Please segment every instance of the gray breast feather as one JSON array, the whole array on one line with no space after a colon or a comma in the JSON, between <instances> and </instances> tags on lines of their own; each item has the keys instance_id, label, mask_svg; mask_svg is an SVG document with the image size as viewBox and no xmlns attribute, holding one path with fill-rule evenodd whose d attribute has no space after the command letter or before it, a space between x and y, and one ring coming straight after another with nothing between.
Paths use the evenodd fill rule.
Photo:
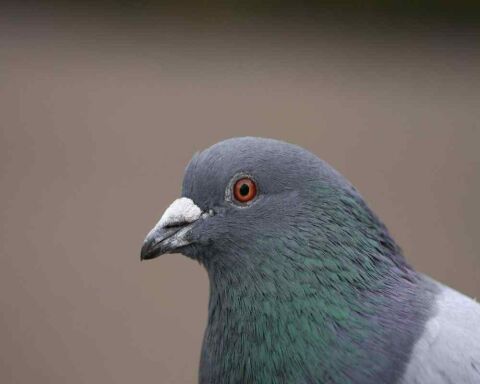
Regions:
<instances>
[{"instance_id":1,"label":"gray breast feather","mask_svg":"<svg viewBox=\"0 0 480 384\"><path fill-rule=\"evenodd\" d=\"M401 382L403 384L445 384L449 383L456 384L480 384L480 304L458 292L445 286L440 285L440 291L436 298L436 313L427 323L421 338L417 341L412 352L411 358Z\"/></svg>"}]
</instances>

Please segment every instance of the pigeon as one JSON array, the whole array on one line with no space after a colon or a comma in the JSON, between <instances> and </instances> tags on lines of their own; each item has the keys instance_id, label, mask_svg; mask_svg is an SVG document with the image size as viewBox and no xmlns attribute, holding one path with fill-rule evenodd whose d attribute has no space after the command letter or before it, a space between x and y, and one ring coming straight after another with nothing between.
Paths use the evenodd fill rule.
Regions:
<instances>
[{"instance_id":1,"label":"pigeon","mask_svg":"<svg viewBox=\"0 0 480 384\"><path fill-rule=\"evenodd\" d=\"M332 167L307 150L295 145L271 139L246 137L226 139L195 155L185 169L181 197L172 203L145 239L141 252L142 261L167 253L180 253L201 263L208 273L210 288L207 323L202 346L198 380L200 384L255 383L267 384L368 383L434 384L480 383L480 303L414 270L408 263L386 227L370 209L358 191Z\"/></svg>"}]
</instances>

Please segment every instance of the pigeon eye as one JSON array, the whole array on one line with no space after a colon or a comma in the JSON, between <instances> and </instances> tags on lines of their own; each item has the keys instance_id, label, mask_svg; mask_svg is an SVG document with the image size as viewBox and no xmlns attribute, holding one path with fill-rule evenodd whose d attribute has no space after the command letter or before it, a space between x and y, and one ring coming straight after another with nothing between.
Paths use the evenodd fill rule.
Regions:
<instances>
[{"instance_id":1,"label":"pigeon eye","mask_svg":"<svg viewBox=\"0 0 480 384\"><path fill-rule=\"evenodd\" d=\"M234 197L238 202L245 203L250 201L256 196L257 192L256 186L253 180L249 178L242 178L235 182L233 189L233 193Z\"/></svg>"}]
</instances>

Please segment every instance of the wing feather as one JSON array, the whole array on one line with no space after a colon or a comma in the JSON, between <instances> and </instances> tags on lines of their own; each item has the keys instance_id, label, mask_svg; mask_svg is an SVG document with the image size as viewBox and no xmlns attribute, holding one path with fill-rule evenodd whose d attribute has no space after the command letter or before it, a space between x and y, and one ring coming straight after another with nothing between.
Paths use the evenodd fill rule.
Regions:
<instances>
[{"instance_id":1,"label":"wing feather","mask_svg":"<svg viewBox=\"0 0 480 384\"><path fill-rule=\"evenodd\" d=\"M454 290L444 286L440 286L440 292L436 299L436 313L427 323L422 336L416 343L412 352L411 358L401 382L407 384L480 384L480 304L474 300Z\"/></svg>"}]
</instances>

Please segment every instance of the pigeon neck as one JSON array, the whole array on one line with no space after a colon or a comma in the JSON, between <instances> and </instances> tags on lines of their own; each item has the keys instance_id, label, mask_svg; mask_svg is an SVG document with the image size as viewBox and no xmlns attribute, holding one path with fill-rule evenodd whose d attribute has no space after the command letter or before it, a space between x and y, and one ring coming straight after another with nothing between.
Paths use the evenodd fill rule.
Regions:
<instances>
[{"instance_id":1,"label":"pigeon neck","mask_svg":"<svg viewBox=\"0 0 480 384\"><path fill-rule=\"evenodd\" d=\"M340 281L347 275L329 274L329 279L304 271L296 276L281 273L281 267L262 274L240 275L222 271L222 279L210 272L211 288L209 306L209 317L203 346L201 370L201 382L208 383L224 382L238 374L238 383L249 377L256 378L245 382L276 382L272 378L281 378L285 382L308 382L308 371L315 378L323 377L326 382L343 382L350 377L356 378L355 382L368 382L372 377L384 382L394 382L402 373L411 349L427 318L431 304L420 287L426 284L411 270L407 272L394 269L395 273L381 274L352 290L350 284ZM411 313L405 313L405 308L411 308ZM368 369L368 375L362 370L362 366Z\"/></svg>"},{"instance_id":2,"label":"pigeon neck","mask_svg":"<svg viewBox=\"0 0 480 384\"><path fill-rule=\"evenodd\" d=\"M252 383L297 382L361 383L382 382L394 383L401 377L414 344L431 312L433 291L424 280L407 265L399 249L384 226L368 208L360 197L352 193L329 193L327 203L320 199L296 218L296 226L283 226L281 231L268 228L261 236L250 236L248 242L240 238L226 248L219 248L203 259L210 278L209 318L204 340L201 365L201 383L248 382Z\"/></svg>"}]
</instances>

